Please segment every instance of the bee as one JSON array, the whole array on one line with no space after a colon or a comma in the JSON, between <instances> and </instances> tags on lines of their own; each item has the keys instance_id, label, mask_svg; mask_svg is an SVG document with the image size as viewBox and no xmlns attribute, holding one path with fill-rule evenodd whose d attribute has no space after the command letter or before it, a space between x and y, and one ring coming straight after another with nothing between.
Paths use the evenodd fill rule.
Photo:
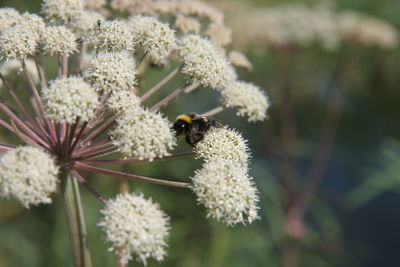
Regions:
<instances>
[{"instance_id":1,"label":"bee","mask_svg":"<svg viewBox=\"0 0 400 267\"><path fill-rule=\"evenodd\" d=\"M184 135L187 143L194 147L196 143L202 141L206 132L212 127L223 128L224 126L223 124L212 118L192 113L184 114L178 116L174 124L173 123L173 128L176 133L176 137Z\"/></svg>"}]
</instances>

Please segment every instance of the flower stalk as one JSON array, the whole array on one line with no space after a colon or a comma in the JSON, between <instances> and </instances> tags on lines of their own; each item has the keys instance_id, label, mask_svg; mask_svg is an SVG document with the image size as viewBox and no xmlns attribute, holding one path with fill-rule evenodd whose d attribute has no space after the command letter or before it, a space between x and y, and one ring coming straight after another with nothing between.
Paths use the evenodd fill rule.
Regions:
<instances>
[{"instance_id":1,"label":"flower stalk","mask_svg":"<svg viewBox=\"0 0 400 267\"><path fill-rule=\"evenodd\" d=\"M71 173L67 169L63 169L61 175L63 183L63 195L66 212L67 219L68 223L69 233L73 256L74 266L77 267L92 267L91 257L87 242L87 235L85 222L79 190L77 180L72 177Z\"/></svg>"}]
</instances>

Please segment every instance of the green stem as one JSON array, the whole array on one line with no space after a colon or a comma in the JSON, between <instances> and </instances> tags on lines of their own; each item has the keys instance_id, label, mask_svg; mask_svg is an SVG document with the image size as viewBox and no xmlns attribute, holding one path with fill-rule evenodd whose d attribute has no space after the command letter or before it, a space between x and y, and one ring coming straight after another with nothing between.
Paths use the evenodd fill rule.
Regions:
<instances>
[{"instance_id":1,"label":"green stem","mask_svg":"<svg viewBox=\"0 0 400 267\"><path fill-rule=\"evenodd\" d=\"M90 253L87 243L87 236L83 212L78 184L76 180L69 172L68 170L63 170L62 174L63 190L63 195L65 204L69 234L73 254L74 266L77 267L91 267L92 265Z\"/></svg>"}]
</instances>

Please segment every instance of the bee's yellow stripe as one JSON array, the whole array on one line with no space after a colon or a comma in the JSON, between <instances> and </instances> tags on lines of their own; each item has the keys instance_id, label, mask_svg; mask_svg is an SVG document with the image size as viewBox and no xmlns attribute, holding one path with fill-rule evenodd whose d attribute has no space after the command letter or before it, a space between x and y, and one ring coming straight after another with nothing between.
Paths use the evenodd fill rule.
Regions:
<instances>
[{"instance_id":1,"label":"bee's yellow stripe","mask_svg":"<svg viewBox=\"0 0 400 267\"><path fill-rule=\"evenodd\" d=\"M176 120L180 120L184 121L188 123L191 123L192 122L192 118L190 116L186 115L179 115L176 119Z\"/></svg>"}]
</instances>

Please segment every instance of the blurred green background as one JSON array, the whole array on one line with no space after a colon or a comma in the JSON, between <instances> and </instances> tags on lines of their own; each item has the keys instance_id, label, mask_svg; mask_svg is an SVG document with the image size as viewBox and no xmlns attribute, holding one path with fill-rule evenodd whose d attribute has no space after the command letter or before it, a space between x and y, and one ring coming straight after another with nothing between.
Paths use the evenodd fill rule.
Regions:
<instances>
[{"instance_id":1,"label":"blurred green background","mask_svg":"<svg viewBox=\"0 0 400 267\"><path fill-rule=\"evenodd\" d=\"M254 66L254 72L239 71L240 77L263 87L270 98L269 120L261 123L250 124L230 111L219 114L217 118L242 132L252 151L251 173L260 192L260 219L251 225L228 227L211 219L207 219L204 207L196 205L195 196L186 190L134 182L130 183L132 190L139 190L156 201L171 218L171 233L169 241L168 257L161 263L150 261L149 266L183 266L187 267L208 266L282 266L284 252L288 247L298 251L297 266L349 266L353 267L400 266L398 251L400 247L400 215L398 205L400 198L400 118L400 52L398 48L386 51L378 48L345 44L338 49L327 51L315 45L279 52L272 49L248 48L244 51ZM62 199L55 197L53 205L45 205L25 210L12 200L0 202L0 266L72 266ZM291 153L295 160L293 189L297 192L302 192L304 181L313 158L326 110L336 90L346 89L346 96L336 130L331 155L320 186L302 221L305 231L300 237L290 236L284 229L291 198L282 176L282 156L285 149L281 144L281 115L282 103L279 98L279 87L285 87L296 134L296 142L291 144ZM94 266L116 266L116 259L102 239L102 234L96 225L102 204L86 191L82 191L89 235L89 245L92 251ZM165 179L186 181L201 164L193 159L172 159L151 163L124 165L124 171ZM339 0L334 2L337 10L353 9L386 21L400 30L400 0ZM210 90L202 90L180 99L165 111L172 121L178 114L194 111L200 113L217 104L216 95ZM112 197L119 192L115 178L85 173L91 184L106 197ZM39 12L40 1L0 0L0 7L12 6L21 11ZM303 2L313 5L315 1L242 1L246 5L255 8L263 8L284 3ZM227 10L228 22L235 19L237 9L228 7L235 2L209 1ZM143 86L147 87L168 71L149 70L149 81L144 81ZM3 139L14 141L2 131ZM180 150L189 150L182 141ZM283 67L276 64L283 61ZM133 262L129 266L139 265Z\"/></svg>"}]
</instances>

